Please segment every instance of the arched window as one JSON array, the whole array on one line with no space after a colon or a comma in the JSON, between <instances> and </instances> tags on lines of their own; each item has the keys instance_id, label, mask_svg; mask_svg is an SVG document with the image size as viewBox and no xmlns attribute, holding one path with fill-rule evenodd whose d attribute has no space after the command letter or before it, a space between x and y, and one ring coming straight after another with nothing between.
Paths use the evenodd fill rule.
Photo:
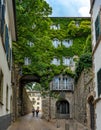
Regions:
<instances>
[{"instance_id":1,"label":"arched window","mask_svg":"<svg viewBox=\"0 0 101 130\"><path fill-rule=\"evenodd\" d=\"M59 114L69 114L70 112L70 106L68 101L66 100L59 100L61 101L57 101L56 104L56 112Z\"/></svg>"},{"instance_id":2,"label":"arched window","mask_svg":"<svg viewBox=\"0 0 101 130\"><path fill-rule=\"evenodd\" d=\"M60 24L56 25L52 25L51 24L50 29L59 30L60 28Z\"/></svg>"},{"instance_id":3,"label":"arched window","mask_svg":"<svg viewBox=\"0 0 101 130\"><path fill-rule=\"evenodd\" d=\"M60 60L56 58L55 57L52 61L52 64L56 65L60 65Z\"/></svg>"},{"instance_id":4,"label":"arched window","mask_svg":"<svg viewBox=\"0 0 101 130\"><path fill-rule=\"evenodd\" d=\"M63 58L63 65L70 66L72 66L74 64L73 59L74 58L66 57L68 58L64 57Z\"/></svg>"},{"instance_id":5,"label":"arched window","mask_svg":"<svg viewBox=\"0 0 101 130\"><path fill-rule=\"evenodd\" d=\"M53 89L58 90L59 88L59 77L54 77L53 82Z\"/></svg>"},{"instance_id":6,"label":"arched window","mask_svg":"<svg viewBox=\"0 0 101 130\"><path fill-rule=\"evenodd\" d=\"M68 41L67 39L62 41L62 45L63 45L68 48L71 46L72 46L73 42L74 41L69 39Z\"/></svg>"},{"instance_id":7,"label":"arched window","mask_svg":"<svg viewBox=\"0 0 101 130\"><path fill-rule=\"evenodd\" d=\"M26 65L30 65L31 63L31 59L29 57L25 57L24 60L24 64Z\"/></svg>"},{"instance_id":8,"label":"arched window","mask_svg":"<svg viewBox=\"0 0 101 130\"><path fill-rule=\"evenodd\" d=\"M56 49L60 44L60 41L59 40L55 38L53 41L53 45Z\"/></svg>"},{"instance_id":9,"label":"arched window","mask_svg":"<svg viewBox=\"0 0 101 130\"><path fill-rule=\"evenodd\" d=\"M26 44L29 44L27 45L31 47L35 44L34 43L30 41Z\"/></svg>"},{"instance_id":10,"label":"arched window","mask_svg":"<svg viewBox=\"0 0 101 130\"><path fill-rule=\"evenodd\" d=\"M70 58L67 58L63 57L63 65L69 66L70 64Z\"/></svg>"}]
</instances>

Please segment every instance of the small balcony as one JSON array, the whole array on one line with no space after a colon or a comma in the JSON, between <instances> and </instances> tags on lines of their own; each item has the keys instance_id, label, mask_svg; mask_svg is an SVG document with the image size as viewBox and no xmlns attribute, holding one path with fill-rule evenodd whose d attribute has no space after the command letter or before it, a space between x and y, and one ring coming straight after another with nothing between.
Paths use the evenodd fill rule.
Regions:
<instances>
[{"instance_id":1,"label":"small balcony","mask_svg":"<svg viewBox=\"0 0 101 130\"><path fill-rule=\"evenodd\" d=\"M50 89L52 91L73 91L74 89L74 84L75 83L71 82L66 84L64 83L59 83L61 84L57 83L52 83Z\"/></svg>"}]
</instances>

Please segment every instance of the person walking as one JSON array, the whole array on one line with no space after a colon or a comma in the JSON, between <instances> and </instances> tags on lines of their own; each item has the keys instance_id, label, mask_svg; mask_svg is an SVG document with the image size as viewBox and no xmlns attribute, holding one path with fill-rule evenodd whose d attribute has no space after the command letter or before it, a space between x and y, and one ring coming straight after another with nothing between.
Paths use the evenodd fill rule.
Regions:
<instances>
[{"instance_id":1,"label":"person walking","mask_svg":"<svg viewBox=\"0 0 101 130\"><path fill-rule=\"evenodd\" d=\"M35 113L35 109L33 107L32 112L34 118Z\"/></svg>"},{"instance_id":2,"label":"person walking","mask_svg":"<svg viewBox=\"0 0 101 130\"><path fill-rule=\"evenodd\" d=\"M36 112L36 117L38 117L39 109L37 109Z\"/></svg>"}]
</instances>

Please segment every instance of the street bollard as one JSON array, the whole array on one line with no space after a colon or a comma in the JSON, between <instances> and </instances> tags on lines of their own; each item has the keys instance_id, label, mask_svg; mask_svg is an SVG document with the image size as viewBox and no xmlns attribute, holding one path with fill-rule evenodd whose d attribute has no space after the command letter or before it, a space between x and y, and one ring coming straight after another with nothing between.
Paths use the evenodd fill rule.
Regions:
<instances>
[{"instance_id":1,"label":"street bollard","mask_svg":"<svg viewBox=\"0 0 101 130\"><path fill-rule=\"evenodd\" d=\"M65 124L65 130L69 130L69 124Z\"/></svg>"}]
</instances>

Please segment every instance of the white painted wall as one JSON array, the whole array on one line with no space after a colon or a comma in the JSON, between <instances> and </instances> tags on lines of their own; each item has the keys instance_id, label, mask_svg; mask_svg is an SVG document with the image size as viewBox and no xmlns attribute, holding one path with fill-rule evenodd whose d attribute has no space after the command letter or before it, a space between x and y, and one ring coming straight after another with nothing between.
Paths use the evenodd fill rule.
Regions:
<instances>
[{"instance_id":1,"label":"white painted wall","mask_svg":"<svg viewBox=\"0 0 101 130\"><path fill-rule=\"evenodd\" d=\"M0 69L2 70L4 79L3 86L3 105L0 104L0 116L4 116L5 115L10 114L11 110L10 111L11 107L11 105L10 107L11 103L11 99L10 101L12 94L11 79L11 71L9 69L8 65L5 51L3 45L2 47L1 34L0 36ZM6 6L5 19L5 23L7 24L9 32L9 39L10 47L12 47L11 31L11 30L9 26L9 18L7 4L6 2ZM8 85L8 112L6 109L6 91Z\"/></svg>"},{"instance_id":2,"label":"white painted wall","mask_svg":"<svg viewBox=\"0 0 101 130\"><path fill-rule=\"evenodd\" d=\"M93 61L94 69L95 79L94 77L95 87L96 97L95 97L97 100L98 96L97 81L97 73L101 67L101 40L99 44L99 45L96 50L94 54L94 60ZM92 37L93 37L92 39L93 51L96 44L95 31L95 22L98 14L101 7L101 0L95 0L95 3L93 7L92 14L92 23L93 21L92 26ZM95 111L96 115L96 119L95 117L96 123L96 130L101 130L101 100L97 102L96 105Z\"/></svg>"}]
</instances>

